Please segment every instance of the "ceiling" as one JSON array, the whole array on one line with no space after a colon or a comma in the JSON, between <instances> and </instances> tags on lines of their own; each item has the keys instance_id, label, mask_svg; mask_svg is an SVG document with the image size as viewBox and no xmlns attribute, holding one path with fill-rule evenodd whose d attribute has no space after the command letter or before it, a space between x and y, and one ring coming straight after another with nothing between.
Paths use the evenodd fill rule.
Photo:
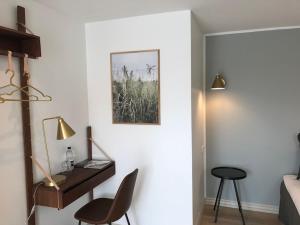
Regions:
<instances>
[{"instance_id":1,"label":"ceiling","mask_svg":"<svg viewBox=\"0 0 300 225\"><path fill-rule=\"evenodd\" d=\"M230 31L252 29L266 28L288 26L296 26L300 25L300 0L50 0L34 0L68 15L73 16L86 22L104 20L150 14L187 9L191 9L205 33L210 33Z\"/></svg>"}]
</instances>

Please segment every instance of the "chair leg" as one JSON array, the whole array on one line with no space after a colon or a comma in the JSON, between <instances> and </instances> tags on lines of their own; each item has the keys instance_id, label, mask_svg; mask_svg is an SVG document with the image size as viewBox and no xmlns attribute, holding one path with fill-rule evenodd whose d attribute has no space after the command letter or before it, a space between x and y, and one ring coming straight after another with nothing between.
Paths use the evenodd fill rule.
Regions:
<instances>
[{"instance_id":1,"label":"chair leg","mask_svg":"<svg viewBox=\"0 0 300 225\"><path fill-rule=\"evenodd\" d=\"M125 215L128 225L130 225L130 223L127 213L125 213Z\"/></svg>"}]
</instances>

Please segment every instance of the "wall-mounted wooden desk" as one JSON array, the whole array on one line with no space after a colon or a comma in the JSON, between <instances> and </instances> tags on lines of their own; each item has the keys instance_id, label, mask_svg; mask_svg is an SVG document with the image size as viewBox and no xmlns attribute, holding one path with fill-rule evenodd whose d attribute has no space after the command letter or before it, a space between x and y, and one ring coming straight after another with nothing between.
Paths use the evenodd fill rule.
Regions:
<instances>
[{"instance_id":1,"label":"wall-mounted wooden desk","mask_svg":"<svg viewBox=\"0 0 300 225\"><path fill-rule=\"evenodd\" d=\"M67 176L67 181L59 186L60 190L58 191L53 187L46 187L42 185L38 187L36 195L36 205L46 206L55 208L62 209L67 206L80 197L89 192L93 190L93 188L97 186L111 177L115 174L115 162L111 162L102 169L96 169L74 168L71 172L61 173ZM33 186L36 187L37 183Z\"/></svg>"}]
</instances>

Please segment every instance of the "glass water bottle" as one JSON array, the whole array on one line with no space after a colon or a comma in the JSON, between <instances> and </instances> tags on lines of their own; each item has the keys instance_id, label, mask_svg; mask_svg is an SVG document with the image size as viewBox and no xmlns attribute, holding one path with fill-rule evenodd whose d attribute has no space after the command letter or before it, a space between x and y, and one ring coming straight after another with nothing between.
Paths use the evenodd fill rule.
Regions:
<instances>
[{"instance_id":1,"label":"glass water bottle","mask_svg":"<svg viewBox=\"0 0 300 225\"><path fill-rule=\"evenodd\" d=\"M75 162L75 156L73 151L70 146L68 147L67 148L66 155L66 159L68 167L69 167L68 170L72 170L74 168Z\"/></svg>"}]
</instances>

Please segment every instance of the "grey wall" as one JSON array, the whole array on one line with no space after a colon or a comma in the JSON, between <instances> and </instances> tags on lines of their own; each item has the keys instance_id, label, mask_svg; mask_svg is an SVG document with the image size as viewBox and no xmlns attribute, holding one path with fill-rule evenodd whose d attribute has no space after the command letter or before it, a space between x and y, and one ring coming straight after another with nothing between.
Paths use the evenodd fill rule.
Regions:
<instances>
[{"instance_id":1,"label":"grey wall","mask_svg":"<svg viewBox=\"0 0 300 225\"><path fill-rule=\"evenodd\" d=\"M217 189L218 181L209 174L212 167L223 165L237 166L245 169L248 173L247 179L239 183L243 201L262 204L279 205L279 191L280 183L284 174L290 174L296 172L300 163L300 152L297 142L296 135L300 127L300 29L291 30L271 31L207 37L206 57L207 65L207 87L210 87L213 78L218 71L223 72L228 82L228 89L224 91L215 91L207 90L207 197L215 197ZM232 185L228 182L224 190L224 199L235 200Z\"/></svg>"}]
</instances>

